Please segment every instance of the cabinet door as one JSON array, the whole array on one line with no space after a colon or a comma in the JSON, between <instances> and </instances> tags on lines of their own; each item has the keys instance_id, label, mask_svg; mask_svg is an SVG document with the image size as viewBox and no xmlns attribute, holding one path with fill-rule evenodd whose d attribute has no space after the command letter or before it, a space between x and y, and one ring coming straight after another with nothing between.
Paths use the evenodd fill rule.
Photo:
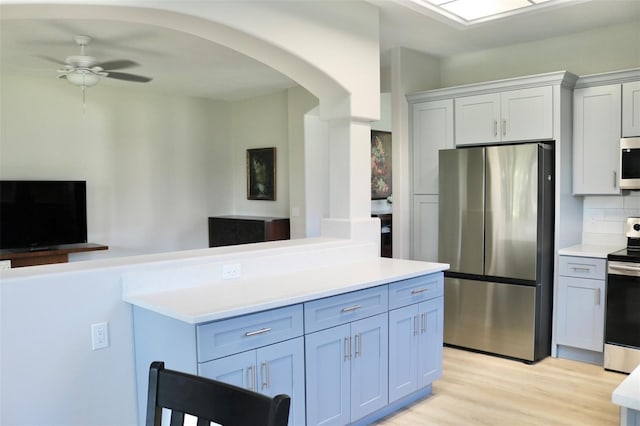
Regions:
<instances>
[{"instance_id":1,"label":"cabinet door","mask_svg":"<svg viewBox=\"0 0 640 426\"><path fill-rule=\"evenodd\" d=\"M501 131L501 138L502 142L509 141L547 140L553 139L553 123L552 90L551 86L509 91L501 93L501 122L498 127Z\"/></svg>"},{"instance_id":2,"label":"cabinet door","mask_svg":"<svg viewBox=\"0 0 640 426\"><path fill-rule=\"evenodd\" d=\"M438 195L414 195L413 199L412 222L413 228L411 233L412 245L412 259L417 260L436 262L438 261L438 230L439 216Z\"/></svg>"},{"instance_id":3,"label":"cabinet door","mask_svg":"<svg viewBox=\"0 0 640 426\"><path fill-rule=\"evenodd\" d=\"M307 404L307 425L350 424L350 359L351 355L350 346L350 325L346 324L305 335L306 392Z\"/></svg>"},{"instance_id":4,"label":"cabinet door","mask_svg":"<svg viewBox=\"0 0 640 426\"><path fill-rule=\"evenodd\" d=\"M351 375L351 422L359 419L387 405L388 401L388 315L384 313L351 323L352 350Z\"/></svg>"},{"instance_id":5,"label":"cabinet door","mask_svg":"<svg viewBox=\"0 0 640 426\"><path fill-rule=\"evenodd\" d=\"M257 391L259 390L256 381L256 351L252 350L199 364L197 373L201 376L217 380L248 389Z\"/></svg>"},{"instance_id":6,"label":"cabinet door","mask_svg":"<svg viewBox=\"0 0 640 426\"><path fill-rule=\"evenodd\" d=\"M499 131L500 121L500 111L501 105L499 93L455 98L455 145L482 144L499 142L502 139Z\"/></svg>"},{"instance_id":7,"label":"cabinet door","mask_svg":"<svg viewBox=\"0 0 640 426\"><path fill-rule=\"evenodd\" d=\"M622 137L635 137L640 136L640 81L625 83L622 86Z\"/></svg>"},{"instance_id":8,"label":"cabinet door","mask_svg":"<svg viewBox=\"0 0 640 426\"><path fill-rule=\"evenodd\" d=\"M565 345L599 352L603 351L604 315L604 281L589 279L560 276L559 281L558 306L557 312L558 318L557 335L557 343Z\"/></svg>"},{"instance_id":9,"label":"cabinet door","mask_svg":"<svg viewBox=\"0 0 640 426\"><path fill-rule=\"evenodd\" d=\"M419 304L419 322L420 328L418 350L418 389L427 386L437 379L441 377L442 373L443 341L443 318L444 314L443 297L439 297Z\"/></svg>"},{"instance_id":10,"label":"cabinet door","mask_svg":"<svg viewBox=\"0 0 640 426\"><path fill-rule=\"evenodd\" d=\"M621 85L612 85L575 89L574 94L574 124L573 193L577 195L586 194L620 194L618 181L619 173L619 141L621 133Z\"/></svg>"},{"instance_id":11,"label":"cabinet door","mask_svg":"<svg viewBox=\"0 0 640 426\"><path fill-rule=\"evenodd\" d=\"M411 145L413 161L412 169L414 194L438 194L438 150L454 148L453 99L418 103L411 106Z\"/></svg>"},{"instance_id":12,"label":"cabinet door","mask_svg":"<svg viewBox=\"0 0 640 426\"><path fill-rule=\"evenodd\" d=\"M390 403L403 397L417 390L418 386L417 382L418 374L417 370L418 358L419 309L418 303L389 311L389 401Z\"/></svg>"},{"instance_id":13,"label":"cabinet door","mask_svg":"<svg viewBox=\"0 0 640 426\"><path fill-rule=\"evenodd\" d=\"M289 426L304 424L305 420L304 362L304 345L302 336L297 338L257 349L256 354L256 360L258 391L272 397L282 393L291 396L291 404L289 420Z\"/></svg>"}]
</instances>

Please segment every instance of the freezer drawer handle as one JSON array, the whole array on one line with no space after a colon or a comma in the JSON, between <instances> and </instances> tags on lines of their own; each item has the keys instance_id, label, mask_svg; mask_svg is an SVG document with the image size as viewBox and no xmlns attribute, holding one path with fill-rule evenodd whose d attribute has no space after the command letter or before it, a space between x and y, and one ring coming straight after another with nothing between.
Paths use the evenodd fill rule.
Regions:
<instances>
[{"instance_id":1,"label":"freezer drawer handle","mask_svg":"<svg viewBox=\"0 0 640 426\"><path fill-rule=\"evenodd\" d=\"M609 262L608 267L609 269L609 273L620 275L629 275L630 272L633 275L639 275L640 273L640 267L630 266L625 265L613 264ZM619 270L619 273L614 272Z\"/></svg>"},{"instance_id":2,"label":"freezer drawer handle","mask_svg":"<svg viewBox=\"0 0 640 426\"><path fill-rule=\"evenodd\" d=\"M261 334L266 333L272 330L270 327L266 327L258 330L247 332L245 334L246 337L249 337Z\"/></svg>"},{"instance_id":3,"label":"freezer drawer handle","mask_svg":"<svg viewBox=\"0 0 640 426\"><path fill-rule=\"evenodd\" d=\"M351 312L357 310L361 308L361 305L354 305L352 306L343 308L342 311L344 313Z\"/></svg>"}]
</instances>

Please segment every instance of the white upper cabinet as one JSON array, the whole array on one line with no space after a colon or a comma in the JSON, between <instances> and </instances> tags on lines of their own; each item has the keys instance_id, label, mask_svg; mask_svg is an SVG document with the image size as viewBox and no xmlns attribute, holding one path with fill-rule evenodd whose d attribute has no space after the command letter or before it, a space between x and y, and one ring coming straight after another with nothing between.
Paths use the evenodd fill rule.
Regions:
<instances>
[{"instance_id":1,"label":"white upper cabinet","mask_svg":"<svg viewBox=\"0 0 640 426\"><path fill-rule=\"evenodd\" d=\"M635 137L640 136L640 81L636 81L622 84L622 137Z\"/></svg>"},{"instance_id":2,"label":"white upper cabinet","mask_svg":"<svg viewBox=\"0 0 640 426\"><path fill-rule=\"evenodd\" d=\"M411 105L411 131L413 171L413 194L438 194L438 150L454 148L453 99L444 100L421 102Z\"/></svg>"},{"instance_id":3,"label":"white upper cabinet","mask_svg":"<svg viewBox=\"0 0 640 426\"><path fill-rule=\"evenodd\" d=\"M456 145L467 144L473 144L499 142L501 139L500 131L498 127L500 120L500 94L489 94L485 95L479 95L457 98L455 100L455 121Z\"/></svg>"},{"instance_id":4,"label":"white upper cabinet","mask_svg":"<svg viewBox=\"0 0 640 426\"><path fill-rule=\"evenodd\" d=\"M574 89L574 154L573 193L578 195L589 194L619 194L620 190L618 181L619 173L619 143L621 132L621 84L608 85Z\"/></svg>"},{"instance_id":5,"label":"white upper cabinet","mask_svg":"<svg viewBox=\"0 0 640 426\"><path fill-rule=\"evenodd\" d=\"M553 90L551 86L545 86L493 93L455 98L455 133L456 145L485 144L505 142L553 139Z\"/></svg>"}]
</instances>

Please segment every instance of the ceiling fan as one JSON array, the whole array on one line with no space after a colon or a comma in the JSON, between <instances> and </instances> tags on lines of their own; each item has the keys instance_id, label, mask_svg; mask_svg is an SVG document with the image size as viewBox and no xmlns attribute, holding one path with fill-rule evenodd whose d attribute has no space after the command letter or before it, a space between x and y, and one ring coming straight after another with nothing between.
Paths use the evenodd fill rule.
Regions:
<instances>
[{"instance_id":1,"label":"ceiling fan","mask_svg":"<svg viewBox=\"0 0 640 426\"><path fill-rule=\"evenodd\" d=\"M152 80L151 78L134 74L113 71L138 66L139 64L133 61L124 59L100 62L94 57L85 54L85 50L87 46L91 41L91 37L84 35L76 35L74 39L77 45L80 46L81 51L80 55L76 55L68 56L64 62L47 57L42 58L61 64L62 68L58 69L58 78L66 79L69 83L79 86L83 89L94 86L104 77L134 82L146 83Z\"/></svg>"}]
</instances>

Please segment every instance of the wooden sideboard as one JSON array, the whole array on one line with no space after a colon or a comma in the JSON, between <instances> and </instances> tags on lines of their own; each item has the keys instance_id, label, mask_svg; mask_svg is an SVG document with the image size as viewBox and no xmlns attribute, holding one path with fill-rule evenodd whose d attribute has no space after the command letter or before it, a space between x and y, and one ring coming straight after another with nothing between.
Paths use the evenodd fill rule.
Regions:
<instances>
[{"instance_id":1,"label":"wooden sideboard","mask_svg":"<svg viewBox=\"0 0 640 426\"><path fill-rule=\"evenodd\" d=\"M242 216L231 215L227 216L208 217L209 241L209 247L215 247L242 244L261 242L279 240L285 240L290 238L290 223L289 218L268 217L254 216Z\"/></svg>"},{"instance_id":2,"label":"wooden sideboard","mask_svg":"<svg viewBox=\"0 0 640 426\"><path fill-rule=\"evenodd\" d=\"M57 263L64 263L68 262L68 254L74 253L103 250L107 250L108 246L99 244L89 243L79 243L77 244L70 244L60 245L44 249L37 250L23 249L4 249L0 250L0 260L11 260L11 268L19 267L32 266Z\"/></svg>"}]
</instances>

